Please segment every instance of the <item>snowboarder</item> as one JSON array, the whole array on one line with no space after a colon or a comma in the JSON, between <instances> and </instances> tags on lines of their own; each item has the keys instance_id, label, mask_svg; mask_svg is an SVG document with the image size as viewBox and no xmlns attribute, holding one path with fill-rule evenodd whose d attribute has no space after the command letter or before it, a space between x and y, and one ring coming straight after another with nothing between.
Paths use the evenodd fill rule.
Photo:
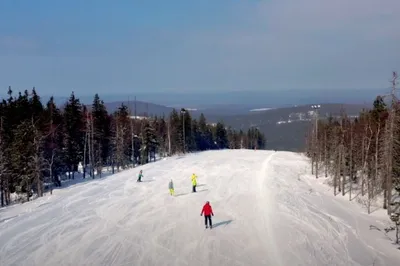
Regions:
<instances>
[{"instance_id":1,"label":"snowboarder","mask_svg":"<svg viewBox=\"0 0 400 266\"><path fill-rule=\"evenodd\" d=\"M174 194L174 187L172 179L171 180L169 183L169 187L170 195L173 196Z\"/></svg>"},{"instance_id":2,"label":"snowboarder","mask_svg":"<svg viewBox=\"0 0 400 266\"><path fill-rule=\"evenodd\" d=\"M137 182L142 182L141 178L143 177L143 170L140 170L140 173L139 173Z\"/></svg>"},{"instance_id":3,"label":"snowboarder","mask_svg":"<svg viewBox=\"0 0 400 266\"><path fill-rule=\"evenodd\" d=\"M192 182L192 192L196 192L197 180L197 176L193 173L191 178Z\"/></svg>"},{"instance_id":4,"label":"snowboarder","mask_svg":"<svg viewBox=\"0 0 400 266\"><path fill-rule=\"evenodd\" d=\"M209 202L208 200L203 207L200 215L201 217L204 213L205 221L205 227L207 230L209 224L211 230L212 228L212 221L211 216L214 216L212 208ZM207 222L208 220L208 224Z\"/></svg>"}]
</instances>

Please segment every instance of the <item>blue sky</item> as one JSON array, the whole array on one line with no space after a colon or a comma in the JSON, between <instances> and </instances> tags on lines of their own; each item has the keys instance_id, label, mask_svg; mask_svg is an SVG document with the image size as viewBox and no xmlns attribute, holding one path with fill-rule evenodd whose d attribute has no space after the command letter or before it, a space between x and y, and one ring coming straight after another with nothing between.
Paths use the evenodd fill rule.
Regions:
<instances>
[{"instance_id":1,"label":"blue sky","mask_svg":"<svg viewBox=\"0 0 400 266\"><path fill-rule=\"evenodd\" d=\"M300 91L304 89L323 90L361 88L386 88L392 71L400 71L400 0L314 0L194 1L183 0L177 1L137 1L73 0L65 1L43 0L0 0L0 89L5 91L10 84L17 91L35 86L40 94L69 95L72 89L81 95L120 93L182 91L186 92L248 90L274 90L287 89Z\"/></svg>"}]
</instances>

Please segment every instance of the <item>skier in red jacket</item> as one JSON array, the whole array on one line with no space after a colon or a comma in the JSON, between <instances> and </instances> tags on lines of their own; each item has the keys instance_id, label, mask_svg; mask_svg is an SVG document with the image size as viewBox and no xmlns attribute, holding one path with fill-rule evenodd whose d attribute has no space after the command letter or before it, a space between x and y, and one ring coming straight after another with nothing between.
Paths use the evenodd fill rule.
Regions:
<instances>
[{"instance_id":1,"label":"skier in red jacket","mask_svg":"<svg viewBox=\"0 0 400 266\"><path fill-rule=\"evenodd\" d=\"M202 216L204 212L205 222L205 226L207 230L208 227L207 220L210 226L210 229L212 229L212 223L211 216L214 216L212 208L208 200L204 206L203 205L202 211L200 215L201 216Z\"/></svg>"}]
</instances>

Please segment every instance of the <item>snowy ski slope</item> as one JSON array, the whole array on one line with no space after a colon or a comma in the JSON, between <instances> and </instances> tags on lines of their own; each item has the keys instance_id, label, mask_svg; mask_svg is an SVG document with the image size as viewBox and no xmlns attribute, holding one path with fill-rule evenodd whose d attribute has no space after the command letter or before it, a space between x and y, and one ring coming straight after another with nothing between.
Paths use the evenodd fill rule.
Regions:
<instances>
[{"instance_id":1,"label":"snowy ski slope","mask_svg":"<svg viewBox=\"0 0 400 266\"><path fill-rule=\"evenodd\" d=\"M231 266L238 265L303 266L322 265L400 265L400 252L379 230L370 230L370 225L382 227L389 219L374 214L366 215L358 206L333 197L322 189L309 174L309 165L303 156L297 153L243 150L224 150L199 153L181 157L175 157L116 174L106 178L91 181L55 191L53 195L24 204L0 209L0 265L32 266L93 265L123 266L127 265L222 265ZM206 200L210 201L215 213L213 230L204 228L204 219L200 215L202 206ZM198 175L198 193L192 194L190 176L194 172ZM175 182L176 197L169 196L168 183L171 177ZM137 174L140 169L144 170L144 183L136 183Z\"/></svg>"}]
</instances>

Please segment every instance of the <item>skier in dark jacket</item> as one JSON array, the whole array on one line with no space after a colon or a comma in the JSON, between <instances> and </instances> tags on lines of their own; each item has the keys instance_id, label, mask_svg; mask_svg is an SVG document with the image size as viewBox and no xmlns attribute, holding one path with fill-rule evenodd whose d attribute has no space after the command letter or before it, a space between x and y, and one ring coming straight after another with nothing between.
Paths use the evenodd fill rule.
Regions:
<instances>
[{"instance_id":1,"label":"skier in dark jacket","mask_svg":"<svg viewBox=\"0 0 400 266\"><path fill-rule=\"evenodd\" d=\"M205 222L205 227L208 228L208 227L207 220L208 222L211 230L212 228L212 221L211 216L214 216L212 208L209 202L208 200L204 206L203 205L202 211L200 215L202 216L204 212Z\"/></svg>"},{"instance_id":2,"label":"skier in dark jacket","mask_svg":"<svg viewBox=\"0 0 400 266\"><path fill-rule=\"evenodd\" d=\"M140 173L139 173L137 182L142 182L142 180L141 180L143 176L143 170L140 170Z\"/></svg>"}]
</instances>

